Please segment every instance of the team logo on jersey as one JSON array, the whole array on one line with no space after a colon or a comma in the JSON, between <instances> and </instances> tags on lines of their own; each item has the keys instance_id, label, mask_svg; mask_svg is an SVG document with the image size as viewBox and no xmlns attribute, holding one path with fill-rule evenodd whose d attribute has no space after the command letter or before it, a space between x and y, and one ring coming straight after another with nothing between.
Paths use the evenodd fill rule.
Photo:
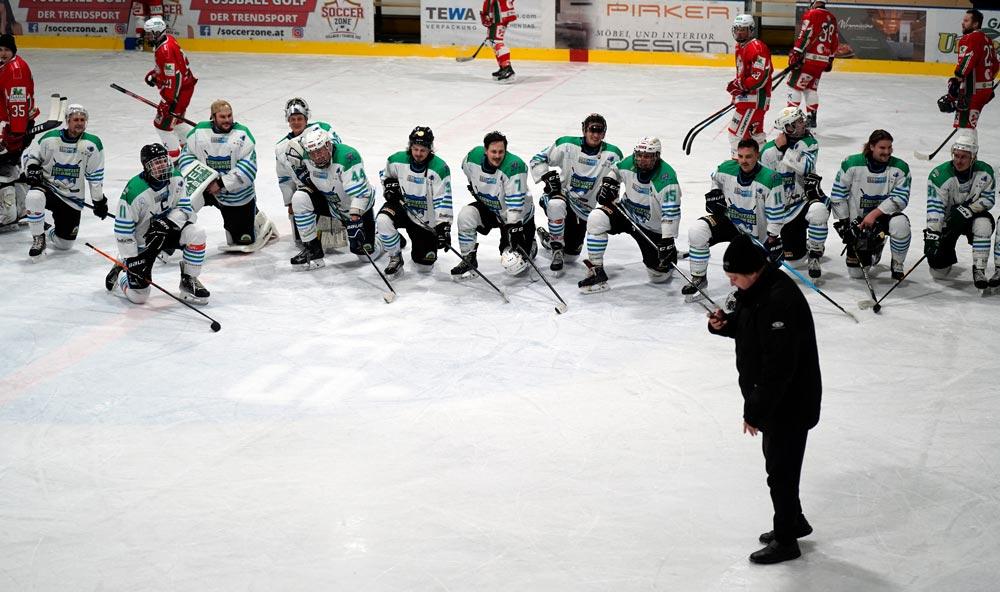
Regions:
<instances>
[{"instance_id":1,"label":"team logo on jersey","mask_svg":"<svg viewBox=\"0 0 1000 592\"><path fill-rule=\"evenodd\" d=\"M171 63L164 64L164 71L166 76L174 76L176 73L175 64Z\"/></svg>"},{"instance_id":2,"label":"team logo on jersey","mask_svg":"<svg viewBox=\"0 0 1000 592\"><path fill-rule=\"evenodd\" d=\"M425 179L422 175L418 176L419 175L408 174L406 178L407 182L418 185L422 185L425 183Z\"/></svg>"},{"instance_id":3,"label":"team logo on jersey","mask_svg":"<svg viewBox=\"0 0 1000 592\"><path fill-rule=\"evenodd\" d=\"M771 328L775 330L783 329L786 325L781 321L776 321L771 324Z\"/></svg>"},{"instance_id":4,"label":"team logo on jersey","mask_svg":"<svg viewBox=\"0 0 1000 592\"><path fill-rule=\"evenodd\" d=\"M595 166L599 163L598 159L582 156L578 157L578 163L591 167Z\"/></svg>"},{"instance_id":5,"label":"team logo on jersey","mask_svg":"<svg viewBox=\"0 0 1000 592\"><path fill-rule=\"evenodd\" d=\"M77 148L74 146L60 146L59 151L63 153L72 154L77 152Z\"/></svg>"},{"instance_id":6,"label":"team logo on jersey","mask_svg":"<svg viewBox=\"0 0 1000 592\"><path fill-rule=\"evenodd\" d=\"M8 102L27 102L27 96L26 87L20 86L12 87L8 96Z\"/></svg>"},{"instance_id":7,"label":"team logo on jersey","mask_svg":"<svg viewBox=\"0 0 1000 592\"><path fill-rule=\"evenodd\" d=\"M495 177L482 174L479 178L480 183L488 185L494 185L498 182Z\"/></svg>"}]
</instances>

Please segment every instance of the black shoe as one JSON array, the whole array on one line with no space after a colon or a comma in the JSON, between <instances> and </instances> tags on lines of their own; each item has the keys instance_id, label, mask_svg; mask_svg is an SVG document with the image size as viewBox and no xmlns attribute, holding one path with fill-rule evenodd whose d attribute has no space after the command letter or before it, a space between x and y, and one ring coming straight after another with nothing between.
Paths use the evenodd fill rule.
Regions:
<instances>
[{"instance_id":1,"label":"black shoe","mask_svg":"<svg viewBox=\"0 0 1000 592\"><path fill-rule=\"evenodd\" d=\"M106 276L105 282L105 286L107 291L112 291L115 287L117 283L119 275L122 269L122 268L115 264Z\"/></svg>"},{"instance_id":2,"label":"black shoe","mask_svg":"<svg viewBox=\"0 0 1000 592\"><path fill-rule=\"evenodd\" d=\"M33 243L29 250L29 257L33 259L40 257L46 251L46 235L43 231L43 233L33 236Z\"/></svg>"},{"instance_id":3,"label":"black shoe","mask_svg":"<svg viewBox=\"0 0 1000 592\"><path fill-rule=\"evenodd\" d=\"M303 250L289 260L294 269L299 269L306 270L319 267L323 267L325 264L323 260L324 256L321 240L318 237L303 244Z\"/></svg>"},{"instance_id":4,"label":"black shoe","mask_svg":"<svg viewBox=\"0 0 1000 592\"><path fill-rule=\"evenodd\" d=\"M812 112L807 115L807 128L811 129L815 129L817 126L817 112Z\"/></svg>"},{"instance_id":5,"label":"black shoe","mask_svg":"<svg viewBox=\"0 0 1000 592\"><path fill-rule=\"evenodd\" d=\"M496 80L500 82L508 80L514 78L515 72L510 65L501 68L496 77Z\"/></svg>"},{"instance_id":6,"label":"black shoe","mask_svg":"<svg viewBox=\"0 0 1000 592\"><path fill-rule=\"evenodd\" d=\"M182 272L179 288L182 299L198 304L202 304L206 303L211 294L197 278Z\"/></svg>"},{"instance_id":7,"label":"black shoe","mask_svg":"<svg viewBox=\"0 0 1000 592\"><path fill-rule=\"evenodd\" d=\"M389 264L385 267L384 272L388 278L394 278L403 273L404 263L402 252L401 252L396 255L390 256Z\"/></svg>"},{"instance_id":8,"label":"black shoe","mask_svg":"<svg viewBox=\"0 0 1000 592\"><path fill-rule=\"evenodd\" d=\"M605 272L603 266L595 266L589 260L584 262L588 269L588 275L582 280L578 281L578 286L581 291L585 293L597 293L605 291L609 289L608 283L608 277Z\"/></svg>"},{"instance_id":9,"label":"black shoe","mask_svg":"<svg viewBox=\"0 0 1000 592\"><path fill-rule=\"evenodd\" d=\"M473 251L464 256L464 260L455 267L450 272L453 277L461 277L469 273L474 269L478 269L478 264L476 255L476 251Z\"/></svg>"},{"instance_id":10,"label":"black shoe","mask_svg":"<svg viewBox=\"0 0 1000 592\"><path fill-rule=\"evenodd\" d=\"M808 273L811 278L816 279L820 278L822 274L820 263L820 259L823 255L816 251L810 251L808 255Z\"/></svg>"},{"instance_id":11,"label":"black shoe","mask_svg":"<svg viewBox=\"0 0 1000 592\"><path fill-rule=\"evenodd\" d=\"M562 244L558 242L553 242L551 245L551 257L550 270L555 273L561 274L564 268L564 257Z\"/></svg>"},{"instance_id":12,"label":"black shoe","mask_svg":"<svg viewBox=\"0 0 1000 592\"><path fill-rule=\"evenodd\" d=\"M499 78L500 74L503 72L503 68L501 68L499 69L491 74L491 75L494 79Z\"/></svg>"},{"instance_id":13,"label":"black shoe","mask_svg":"<svg viewBox=\"0 0 1000 592\"><path fill-rule=\"evenodd\" d=\"M794 533L793 533L796 539L805 537L809 535L813 532L813 529L803 516ZM773 530L760 534L759 541L763 544L770 544L774 539L774 531Z\"/></svg>"},{"instance_id":14,"label":"black shoe","mask_svg":"<svg viewBox=\"0 0 1000 592\"><path fill-rule=\"evenodd\" d=\"M765 547L749 555L749 560L754 563L761 564L773 564L795 559L801 556L801 552L796 541L786 544L779 543L778 541L772 541Z\"/></svg>"}]
</instances>

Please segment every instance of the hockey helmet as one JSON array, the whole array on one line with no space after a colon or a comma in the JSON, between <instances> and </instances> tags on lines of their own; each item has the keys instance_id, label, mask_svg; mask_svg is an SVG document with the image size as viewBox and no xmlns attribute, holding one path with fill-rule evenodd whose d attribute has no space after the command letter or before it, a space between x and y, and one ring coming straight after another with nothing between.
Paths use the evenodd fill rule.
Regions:
<instances>
[{"instance_id":1,"label":"hockey helmet","mask_svg":"<svg viewBox=\"0 0 1000 592\"><path fill-rule=\"evenodd\" d=\"M801 133L805 131L805 125L806 123L805 116L799 107L795 106L787 106L780 111L775 121L775 128L791 135L798 137ZM802 127L797 130L795 128L796 124L801 121Z\"/></svg>"},{"instance_id":2,"label":"hockey helmet","mask_svg":"<svg viewBox=\"0 0 1000 592\"><path fill-rule=\"evenodd\" d=\"M310 110L308 105L305 100L299 97L293 97L286 102L284 113L286 121L293 115L298 114L303 115L307 121L310 117Z\"/></svg>"},{"instance_id":3,"label":"hockey helmet","mask_svg":"<svg viewBox=\"0 0 1000 592\"><path fill-rule=\"evenodd\" d=\"M962 129L956 135L955 141L952 145L951 150L952 154L957 151L965 151L971 153L974 159L978 151L978 141L976 131L971 129Z\"/></svg>"},{"instance_id":4,"label":"hockey helmet","mask_svg":"<svg viewBox=\"0 0 1000 592\"><path fill-rule=\"evenodd\" d=\"M659 158L661 153L662 147L660 140L655 137L644 137L637 143L634 149L634 155L645 154L652 154L655 158Z\"/></svg>"},{"instance_id":5,"label":"hockey helmet","mask_svg":"<svg viewBox=\"0 0 1000 592\"><path fill-rule=\"evenodd\" d=\"M155 143L143 146L140 153L140 159L143 167L144 173L148 179L160 182L164 182L169 179L171 171L171 165L166 147L163 144Z\"/></svg>"},{"instance_id":6,"label":"hockey helmet","mask_svg":"<svg viewBox=\"0 0 1000 592\"><path fill-rule=\"evenodd\" d=\"M326 166L332 158L333 150L331 135L326 130L319 126L315 126L306 131L302 138L301 143L303 147L308 153L310 157L317 166L322 167Z\"/></svg>"},{"instance_id":7,"label":"hockey helmet","mask_svg":"<svg viewBox=\"0 0 1000 592\"><path fill-rule=\"evenodd\" d=\"M429 150L433 151L434 135L431 129L432 128L419 126L413 129L409 135L409 146L417 145L424 146Z\"/></svg>"},{"instance_id":8,"label":"hockey helmet","mask_svg":"<svg viewBox=\"0 0 1000 592\"><path fill-rule=\"evenodd\" d=\"M753 16L749 14L740 14L735 17L732 26L732 33L734 38L738 41L744 41L755 37L756 23ZM741 30L746 29L748 34L746 38L742 40L737 37L737 31Z\"/></svg>"},{"instance_id":9,"label":"hockey helmet","mask_svg":"<svg viewBox=\"0 0 1000 592\"><path fill-rule=\"evenodd\" d=\"M519 275L527 269L528 263L520 252L509 248L504 250L501 256L501 264L508 275L515 276Z\"/></svg>"},{"instance_id":10,"label":"hockey helmet","mask_svg":"<svg viewBox=\"0 0 1000 592\"><path fill-rule=\"evenodd\" d=\"M66 108L64 120L68 124L70 119L73 115L82 114L85 120L89 120L89 113L82 105L73 103L75 104L71 104Z\"/></svg>"},{"instance_id":11,"label":"hockey helmet","mask_svg":"<svg viewBox=\"0 0 1000 592\"><path fill-rule=\"evenodd\" d=\"M151 33L157 36L167 31L167 25L163 18L159 16L154 16L145 21L144 25L144 29L147 33Z\"/></svg>"}]
</instances>

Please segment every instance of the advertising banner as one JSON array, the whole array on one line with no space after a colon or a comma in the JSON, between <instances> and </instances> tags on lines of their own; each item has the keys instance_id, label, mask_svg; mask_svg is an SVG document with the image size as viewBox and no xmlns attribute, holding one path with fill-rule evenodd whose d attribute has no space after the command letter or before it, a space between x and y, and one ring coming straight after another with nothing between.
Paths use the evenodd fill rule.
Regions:
<instances>
[{"instance_id":1,"label":"advertising banner","mask_svg":"<svg viewBox=\"0 0 1000 592\"><path fill-rule=\"evenodd\" d=\"M556 47L576 49L593 49L623 51L699 53L723 54L735 52L731 28L734 17L744 12L744 1L728 1L690 0L677 3L609 0L578 1L574 0L558 0L559 8L556 20Z\"/></svg>"},{"instance_id":2,"label":"advertising banner","mask_svg":"<svg viewBox=\"0 0 1000 592\"><path fill-rule=\"evenodd\" d=\"M926 61L933 62L955 63L957 59L957 51L958 39L962 36L961 25L965 10L927 9L927 38ZM982 30L993 42L995 47L1000 48L1000 11L983 11L984 17Z\"/></svg>"},{"instance_id":3,"label":"advertising banner","mask_svg":"<svg viewBox=\"0 0 1000 592\"><path fill-rule=\"evenodd\" d=\"M54 1L46 0L3 0L4 4L0 9L3 13L3 32L7 33L31 35L116 36L123 36L131 4L131 0L77 0ZM11 2L16 2L16 6L12 6Z\"/></svg>"},{"instance_id":4,"label":"advertising banner","mask_svg":"<svg viewBox=\"0 0 1000 592\"><path fill-rule=\"evenodd\" d=\"M481 43L487 34L487 30L480 21L481 2L466 0L420 0L421 45L454 45L475 46ZM504 39L513 47L535 47L550 48L554 46L555 10L552 0L518 0L515 4L517 19L508 26Z\"/></svg>"},{"instance_id":5,"label":"advertising banner","mask_svg":"<svg viewBox=\"0 0 1000 592\"><path fill-rule=\"evenodd\" d=\"M835 57L906 61L924 61L927 23L927 12L923 9L909 9L844 6L827 6L836 17L840 32L840 46ZM801 18L807 7L800 4L797 8L797 22L801 22Z\"/></svg>"}]
</instances>

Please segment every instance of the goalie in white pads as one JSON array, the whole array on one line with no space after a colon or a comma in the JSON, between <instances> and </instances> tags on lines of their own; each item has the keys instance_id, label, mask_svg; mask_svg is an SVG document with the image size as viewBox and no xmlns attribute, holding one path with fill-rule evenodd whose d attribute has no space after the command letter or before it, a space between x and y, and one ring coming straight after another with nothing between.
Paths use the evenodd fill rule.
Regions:
<instances>
[{"instance_id":1,"label":"goalie in white pads","mask_svg":"<svg viewBox=\"0 0 1000 592\"><path fill-rule=\"evenodd\" d=\"M334 216L348 229L349 250L363 260L370 256L375 259L381 255L381 241L376 241L373 208L375 200L375 191L366 175L360 154L353 148L345 144L333 144L331 133L320 127L315 127L303 133L300 141L304 150L303 171L297 178L297 188L292 197L292 205L294 220L304 247L290 262L295 270L308 270L324 266L324 251L317 235L317 216Z\"/></svg>"},{"instance_id":2,"label":"goalie in white pads","mask_svg":"<svg viewBox=\"0 0 1000 592\"><path fill-rule=\"evenodd\" d=\"M221 184L214 184L206 196L205 204L217 207L222 215L227 242L220 250L234 252L255 252L278 237L278 233L265 213L256 206L255 182L257 171L257 162L254 137L247 127L235 121L230 103L224 100L216 100L211 104L209 121L201 122L188 133L186 142L178 162L178 168L182 169L196 160L219 172Z\"/></svg>"},{"instance_id":3,"label":"goalie in white pads","mask_svg":"<svg viewBox=\"0 0 1000 592\"><path fill-rule=\"evenodd\" d=\"M380 239L390 257L385 273L390 279L403 273L402 241L399 229L405 229L411 240L411 258L420 271L430 271L437 258L437 249L444 249L451 245L451 224L453 211L450 172L448 165L434 153L434 135L429 127L415 127L409 136L407 150L398 152L390 156L382 173L385 202L375 221Z\"/></svg>"},{"instance_id":4,"label":"goalie in white pads","mask_svg":"<svg viewBox=\"0 0 1000 592\"><path fill-rule=\"evenodd\" d=\"M660 283L669 279L677 260L675 241L681 214L681 192L675 171L660 158L661 144L658 138L645 137L638 142L631 156L618 163L602 181L597 199L600 206L592 211L588 217L586 238L588 275L577 284L583 293L594 293L607 290L608 277L604 269L604 256L610 234L627 233L634 239L639 247L650 281ZM620 187L623 195L618 196ZM641 231L646 237L638 236Z\"/></svg>"},{"instance_id":5,"label":"goalie in white pads","mask_svg":"<svg viewBox=\"0 0 1000 592\"><path fill-rule=\"evenodd\" d=\"M951 148L952 160L933 168L928 179L926 227L924 231L924 250L931 274L936 280L946 277L957 260L956 249L958 238L964 236L972 244L973 278L976 289L987 289L986 268L995 221L989 211L995 204L995 176L993 168L987 163L977 160L978 145L975 130L960 130ZM1000 286L1000 270L994 276Z\"/></svg>"},{"instance_id":6,"label":"goalie in white pads","mask_svg":"<svg viewBox=\"0 0 1000 592\"><path fill-rule=\"evenodd\" d=\"M725 160L711 175L713 189L705 195L705 207L708 215L698 219L689 229L689 257L692 282L684 286L681 291L688 301L698 300L701 296L699 290L707 287L707 269L712 245L730 241L741 233L749 235L762 243L771 261L780 261L784 253L781 231L785 222L786 210L782 177L759 163L759 146L754 139L745 139L738 142L736 160Z\"/></svg>"},{"instance_id":7,"label":"goalie in white pads","mask_svg":"<svg viewBox=\"0 0 1000 592\"><path fill-rule=\"evenodd\" d=\"M89 116L87 110L75 103L66 109L64 129L48 131L24 153L23 160L26 180L30 188L25 199L26 217L33 240L28 254L32 261L38 261L49 245L57 249L66 250L71 249L76 239L85 202L85 185L89 185L94 215L102 219L108 216L108 204L103 192L104 166L103 144L97 136L86 132ZM46 210L52 211L53 227L46 233L44 227Z\"/></svg>"},{"instance_id":8,"label":"goalie in white pads","mask_svg":"<svg viewBox=\"0 0 1000 592\"><path fill-rule=\"evenodd\" d=\"M451 270L452 277L459 278L471 277L473 268L478 268L477 251L478 247L477 234L487 235L492 229L500 229L501 264L509 275L520 275L530 266L523 254L533 258L537 249L535 241L534 207L528 184L527 167L521 158L507 151L507 138L497 130L484 136L483 145L472 149L465 158L462 167L469 182L468 189L476 201L463 207L457 219L459 246L465 260Z\"/></svg>"},{"instance_id":9,"label":"goalie in white pads","mask_svg":"<svg viewBox=\"0 0 1000 592\"><path fill-rule=\"evenodd\" d=\"M149 297L153 265L161 251L184 250L181 264L180 297L195 304L205 304L211 294L198 280L205 256L206 233L196 222L201 196L207 187L218 184L218 175L211 170L196 163L187 168L192 171L187 180L171 165L166 147L160 143L143 146L140 155L143 171L128 182L119 200L114 231L121 260L128 269L128 273L116 264L105 278L105 288L138 304L144 303Z\"/></svg>"},{"instance_id":10,"label":"goalie in white pads","mask_svg":"<svg viewBox=\"0 0 1000 592\"><path fill-rule=\"evenodd\" d=\"M291 203L292 197L297 187L297 180L300 175L306 175L304 163L304 152L300 140L304 132L315 127L321 128L329 133L334 144L341 144L341 139L329 123L322 121L310 121L311 111L306 101L299 97L293 97L286 102L284 112L285 119L288 124L290 131L275 144L276 171L279 187L292 229L296 246L301 249L303 245L295 223ZM318 215L317 228L324 250L346 247L348 243L345 229L338 219Z\"/></svg>"},{"instance_id":11,"label":"goalie in white pads","mask_svg":"<svg viewBox=\"0 0 1000 592\"><path fill-rule=\"evenodd\" d=\"M877 129L871 134L861 153L850 156L842 162L831 191L832 212L837 221L833 226L848 247L846 263L851 278L864 278L864 273L860 267L872 267L879 262L884 246L886 233L888 234L891 254L891 272L893 279L900 280L904 275L904 262L910 245L911 233L909 220L903 212L909 201L911 179L908 164L893 156L893 138L887 130Z\"/></svg>"},{"instance_id":12,"label":"goalie in white pads","mask_svg":"<svg viewBox=\"0 0 1000 592\"><path fill-rule=\"evenodd\" d=\"M538 229L542 247L551 251L551 269L557 276L562 274L565 257L575 258L581 253L586 233L587 219L597 204L597 195L601 186L600 182L624 157L616 146L603 141L608 127L604 117L595 113L587 116L583 122L581 136L563 136L534 156L530 162L532 176L535 182L543 181L545 188L539 202L548 219L548 230Z\"/></svg>"},{"instance_id":13,"label":"goalie in white pads","mask_svg":"<svg viewBox=\"0 0 1000 592\"><path fill-rule=\"evenodd\" d=\"M786 219L781 232L785 259L792 261L799 260L808 253L809 257L808 263L810 276L816 278L821 276L820 258L824 255L830 213L829 199L822 195L819 188L821 178L815 173L819 149L818 140L809 133L806 116L797 106L783 108L775 122L775 127L780 130L775 139L764 145L760 158L761 164L781 175L786 206Z\"/></svg>"}]
</instances>

